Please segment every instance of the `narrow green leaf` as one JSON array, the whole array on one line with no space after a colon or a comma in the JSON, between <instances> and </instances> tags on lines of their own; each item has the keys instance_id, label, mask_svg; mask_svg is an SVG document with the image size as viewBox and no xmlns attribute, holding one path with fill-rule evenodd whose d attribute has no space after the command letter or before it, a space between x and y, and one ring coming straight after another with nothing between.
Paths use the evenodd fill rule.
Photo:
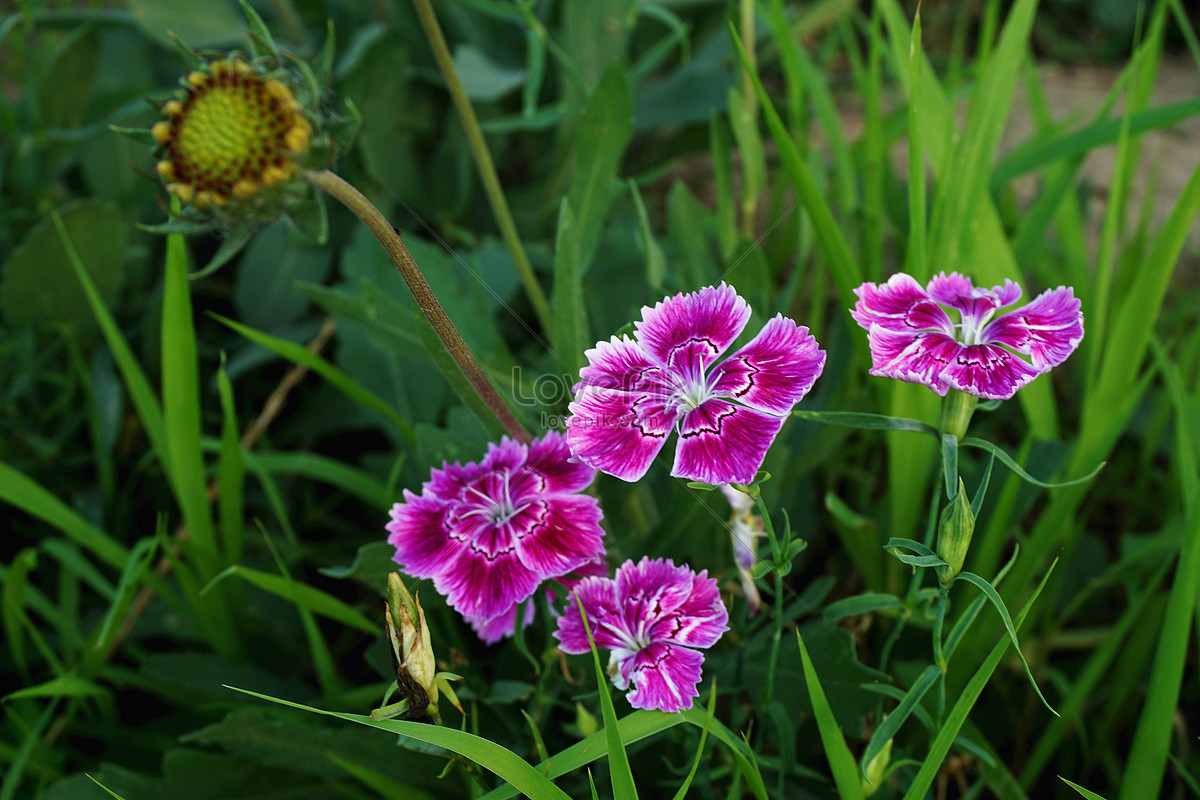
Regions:
<instances>
[{"instance_id":1,"label":"narrow green leaf","mask_svg":"<svg viewBox=\"0 0 1200 800\"><path fill-rule=\"evenodd\" d=\"M634 203L638 218L639 232L639 245L646 259L646 281L652 287L659 290L664 288L667 269L666 258L653 232L646 208L635 181L631 178L626 182L629 188L630 196Z\"/></svg>"},{"instance_id":2,"label":"narrow green leaf","mask_svg":"<svg viewBox=\"0 0 1200 800\"><path fill-rule=\"evenodd\" d=\"M893 609L902 610L907 607L900 598L890 594L870 592L842 599L830 604L824 609L823 616L831 622L836 622L851 616Z\"/></svg>"},{"instance_id":3,"label":"narrow green leaf","mask_svg":"<svg viewBox=\"0 0 1200 800\"><path fill-rule=\"evenodd\" d=\"M1061 780L1072 788L1083 797L1087 800L1106 800L1101 795L1079 786L1071 781L1059 775L1060 780Z\"/></svg>"},{"instance_id":4,"label":"narrow green leaf","mask_svg":"<svg viewBox=\"0 0 1200 800\"><path fill-rule=\"evenodd\" d=\"M242 453L246 465L256 473L295 475L319 481L335 487L364 501L374 508L382 510L389 508L395 498L387 484L366 472L329 457L310 451L285 452L281 451L259 451Z\"/></svg>"},{"instance_id":5,"label":"narrow green leaf","mask_svg":"<svg viewBox=\"0 0 1200 800\"><path fill-rule=\"evenodd\" d=\"M142 537L133 547L122 571L107 613L95 638L94 649L102 652L108 649L117 621L123 618L132 600L133 591L150 565L155 554L157 539L152 537Z\"/></svg>"},{"instance_id":6,"label":"narrow green leaf","mask_svg":"<svg viewBox=\"0 0 1200 800\"><path fill-rule=\"evenodd\" d=\"M232 565L219 574L205 588L206 592L215 584L227 577L235 575L260 588L313 612L372 635L379 634L379 626L369 620L353 607L317 588L282 576L264 572L240 565Z\"/></svg>"},{"instance_id":7,"label":"narrow green leaf","mask_svg":"<svg viewBox=\"0 0 1200 800\"><path fill-rule=\"evenodd\" d=\"M451 728L401 720L374 721L368 716L327 711L234 687L227 688L267 701L317 714L338 718L439 746L458 754L498 775L533 800L572 800L534 767L507 749L487 739Z\"/></svg>"},{"instance_id":8,"label":"narrow green leaf","mask_svg":"<svg viewBox=\"0 0 1200 800\"><path fill-rule=\"evenodd\" d=\"M216 314L210 314L216 319L248 339L295 363L303 365L327 380L330 384L356 402L384 414L404 437L415 446L416 436L411 424L390 405L355 381L342 371L320 356L311 352L302 345L272 336Z\"/></svg>"},{"instance_id":9,"label":"narrow green leaf","mask_svg":"<svg viewBox=\"0 0 1200 800\"><path fill-rule=\"evenodd\" d=\"M991 187L994 191L1015 178L1062 160L1084 155L1116 141L1122 126L1122 118L1097 120L1083 128L1048 139L1038 138L1014 148L1001 159L992 173ZM1132 114L1128 119L1129 135L1135 136L1164 127L1171 127L1200 113L1200 99L1189 99Z\"/></svg>"},{"instance_id":10,"label":"narrow green leaf","mask_svg":"<svg viewBox=\"0 0 1200 800\"><path fill-rule=\"evenodd\" d=\"M965 580L978 587L992 603L1000 614L1015 650L1019 656L1028 678L1031 684L1047 709L1059 717L1058 713L1046 700L1036 682L1020 647L1011 617L1000 596L992 585L981 577L973 573L964 571L956 576L955 581Z\"/></svg>"},{"instance_id":11,"label":"narrow green leaf","mask_svg":"<svg viewBox=\"0 0 1200 800\"><path fill-rule=\"evenodd\" d=\"M116 793L90 775L91 774L87 774L87 777L108 794L117 800L125 800L122 796Z\"/></svg>"},{"instance_id":12,"label":"narrow green leaf","mask_svg":"<svg viewBox=\"0 0 1200 800\"><path fill-rule=\"evenodd\" d=\"M946 495L948 499L953 500L958 490L959 481L958 472L958 439L954 434L944 433L941 437L943 471L944 475Z\"/></svg>"},{"instance_id":13,"label":"narrow green leaf","mask_svg":"<svg viewBox=\"0 0 1200 800\"><path fill-rule=\"evenodd\" d=\"M986 450L1003 463L1012 471L1027 482L1043 488L1061 488L1085 484L1095 477L1104 466L1106 462L1102 462L1086 475L1074 480L1055 483L1041 481L1035 478L1018 465L1015 460L999 447L988 441L972 437L966 437L960 443L961 445Z\"/></svg>"},{"instance_id":14,"label":"narrow green leaf","mask_svg":"<svg viewBox=\"0 0 1200 800\"><path fill-rule=\"evenodd\" d=\"M183 236L177 234L168 235L163 289L161 343L163 415L166 438L166 457L175 495L183 514L195 552L198 570L203 581L217 573L219 561L213 522L207 497L207 477L201 449L201 420L198 367L195 332L187 273L187 258Z\"/></svg>"},{"instance_id":15,"label":"narrow green leaf","mask_svg":"<svg viewBox=\"0 0 1200 800\"><path fill-rule=\"evenodd\" d=\"M218 390L222 411L222 429L217 471L219 488L218 503L218 525L224 557L227 563L240 563L243 549L243 500L245 465L243 460L231 382L230 382L223 363L217 374Z\"/></svg>"},{"instance_id":16,"label":"narrow green leaf","mask_svg":"<svg viewBox=\"0 0 1200 800\"><path fill-rule=\"evenodd\" d=\"M1200 587L1200 515L1193 500L1189 505L1190 513L1186 516L1183 542L1156 649L1150 682L1129 755L1118 798L1124 800L1158 796L1161 789L1175 719L1182 689L1191 628ZM1187 400L1177 368L1168 368L1168 384L1177 416L1176 457L1183 466L1181 481L1184 492L1196 484L1195 446L1200 439L1200 431L1194 428L1195 419L1188 413Z\"/></svg>"},{"instance_id":17,"label":"narrow green leaf","mask_svg":"<svg viewBox=\"0 0 1200 800\"><path fill-rule=\"evenodd\" d=\"M908 66L910 92L909 96L908 123L909 232L908 247L906 254L906 272L923 281L929 274L926 246L927 237L926 220L926 163L921 122L922 104L922 79L921 72L923 57L920 11L918 7L911 30Z\"/></svg>"},{"instance_id":18,"label":"narrow green leaf","mask_svg":"<svg viewBox=\"0 0 1200 800\"><path fill-rule=\"evenodd\" d=\"M1008 648L1010 638L1003 636L966 685L931 744L929 752L905 794L902 800L920 800L925 797L969 713ZM1055 567L1052 563L1034 592L1018 614L1014 627L1018 630L1045 586Z\"/></svg>"},{"instance_id":19,"label":"narrow green leaf","mask_svg":"<svg viewBox=\"0 0 1200 800\"><path fill-rule=\"evenodd\" d=\"M684 800L697 772L703 753L709 730L709 726L713 719L717 694L715 682L710 688L709 699L705 715L705 723L701 730L701 734L691 769L674 796L674 800Z\"/></svg>"},{"instance_id":20,"label":"narrow green leaf","mask_svg":"<svg viewBox=\"0 0 1200 800\"><path fill-rule=\"evenodd\" d=\"M131 399L153 449L168 474L171 466L167 458L166 436L162 410L148 378L134 355L118 325L106 306L100 294L79 257L74 244L70 239L59 215L55 212L52 217L70 261L122 376Z\"/></svg>"},{"instance_id":21,"label":"narrow green leaf","mask_svg":"<svg viewBox=\"0 0 1200 800\"><path fill-rule=\"evenodd\" d=\"M0 499L26 512L63 532L74 541L114 567L122 568L128 559L129 551L103 531L97 528L35 481L7 464L0 462Z\"/></svg>"},{"instance_id":22,"label":"narrow green leaf","mask_svg":"<svg viewBox=\"0 0 1200 800\"><path fill-rule=\"evenodd\" d=\"M627 755L618 724L605 671L601 667L598 650L590 631L590 626L580 598L576 593L571 595L579 609L593 657L595 675L598 682L599 693L609 765L615 800L636 800L637 793Z\"/></svg>"},{"instance_id":23,"label":"narrow green leaf","mask_svg":"<svg viewBox=\"0 0 1200 800\"><path fill-rule=\"evenodd\" d=\"M930 664L904 696L898 706L885 717L875 730L861 758L861 768L864 779L867 775L867 765L877 756L899 731L903 724L919 705L922 698L942 674L941 668L934 664Z\"/></svg>"},{"instance_id":24,"label":"narrow green leaf","mask_svg":"<svg viewBox=\"0 0 1200 800\"><path fill-rule=\"evenodd\" d=\"M862 429L881 430L913 431L928 434L940 440L941 435L937 428L919 420L861 412L821 411L822 412L797 410L791 413L798 418L825 424Z\"/></svg>"},{"instance_id":25,"label":"narrow green leaf","mask_svg":"<svg viewBox=\"0 0 1200 800\"><path fill-rule=\"evenodd\" d=\"M827 700L799 631L797 635L806 683L826 755L839 793L842 800L863 800L864 794L857 772L855 760L848 747Z\"/></svg>"},{"instance_id":26,"label":"narrow green leaf","mask_svg":"<svg viewBox=\"0 0 1200 800\"><path fill-rule=\"evenodd\" d=\"M740 62L752 80L773 140L778 148L781 162L812 222L841 302L851 306L855 299L853 291L862 282L861 273L829 205L790 136L771 99L764 88L743 48L736 30L731 30L731 37L740 58ZM861 350L865 355L865 339L861 339Z\"/></svg>"}]
</instances>

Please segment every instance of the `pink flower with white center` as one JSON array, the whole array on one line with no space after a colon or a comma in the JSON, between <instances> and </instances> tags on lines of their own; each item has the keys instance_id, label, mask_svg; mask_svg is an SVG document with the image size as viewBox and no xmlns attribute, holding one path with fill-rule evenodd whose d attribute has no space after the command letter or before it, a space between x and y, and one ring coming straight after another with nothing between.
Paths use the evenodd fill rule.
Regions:
<instances>
[{"instance_id":1,"label":"pink flower with white center","mask_svg":"<svg viewBox=\"0 0 1200 800\"><path fill-rule=\"evenodd\" d=\"M673 712L688 709L697 695L704 657L698 649L712 647L728 628L728 612L721 600L715 579L708 578L705 570L696 575L687 565L676 567L671 560L643 558L637 565L627 560L617 571L615 579L589 577L580 582L568 600L555 635L566 653L585 653L590 649L576 597L581 601L595 644L612 651L608 671L616 688L623 690L635 686L626 698L633 707Z\"/></svg>"},{"instance_id":2,"label":"pink flower with white center","mask_svg":"<svg viewBox=\"0 0 1200 800\"><path fill-rule=\"evenodd\" d=\"M956 272L946 275L943 271L922 288L913 277L900 272L881 285L865 283L854 291L859 299L851 313L857 324L868 330L872 362L870 374L923 384L944 397L951 388L982 399L1006 400L1020 388L1064 361L1077 347L1084 334L1081 305L1071 288L1062 286L1043 292L1028 304L993 319L999 309L1017 302L1023 291L1011 280L990 289L975 288L970 280ZM961 321L956 324L946 310L957 311Z\"/></svg>"},{"instance_id":3,"label":"pink flower with white center","mask_svg":"<svg viewBox=\"0 0 1200 800\"><path fill-rule=\"evenodd\" d=\"M642 478L674 429L680 434L671 475L712 484L750 484L793 406L809 391L824 367L825 355L807 329L780 315L768 321L754 339L718 364L717 360L747 326L752 311L732 287L724 284L666 298L654 307L642 307L642 319L635 324L635 338L615 337L586 352L589 364L581 370L567 422L567 439L573 454L587 465L629 482Z\"/></svg>"},{"instance_id":4,"label":"pink flower with white center","mask_svg":"<svg viewBox=\"0 0 1200 800\"><path fill-rule=\"evenodd\" d=\"M564 436L552 431L527 446L504 437L499 444L491 444L481 463L449 464L433 470L420 495L405 490L404 501L391 508L388 542L397 548L394 558L410 576L433 579L434 588L475 627L483 639L494 641L513 631L517 604L529 598L544 580L559 578L604 555L603 532L599 524L602 515L596 498L579 494L593 479L594 470L571 460Z\"/></svg>"}]
</instances>

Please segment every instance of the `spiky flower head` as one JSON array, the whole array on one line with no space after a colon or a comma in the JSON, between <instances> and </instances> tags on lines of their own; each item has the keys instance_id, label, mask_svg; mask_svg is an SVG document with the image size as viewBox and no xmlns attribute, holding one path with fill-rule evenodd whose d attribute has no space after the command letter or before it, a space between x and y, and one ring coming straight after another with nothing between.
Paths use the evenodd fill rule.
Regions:
<instances>
[{"instance_id":1,"label":"spiky flower head","mask_svg":"<svg viewBox=\"0 0 1200 800\"><path fill-rule=\"evenodd\" d=\"M209 62L188 74L173 97L161 106L165 118L150 129L159 146L162 158L155 167L170 193L202 210L265 211L271 204L270 190L294 178L299 164L308 153L314 126L284 73L275 76L234 55Z\"/></svg>"},{"instance_id":2,"label":"spiky flower head","mask_svg":"<svg viewBox=\"0 0 1200 800\"><path fill-rule=\"evenodd\" d=\"M197 232L209 226L223 231L227 242L203 273L216 268L233 256L256 228L286 215L308 239L323 243L328 230L320 195L304 180L305 172L327 168L352 141L360 123L355 107L346 101L346 116L334 112L326 100L333 63L332 32L313 65L277 47L265 23L249 5L242 2L250 32L251 54L196 52L176 39L177 49L189 68L174 92L159 105L163 117L148 130L118 129L154 146L158 160L156 171L169 193L178 198L177 220L146 229L159 232Z\"/></svg>"}]
</instances>

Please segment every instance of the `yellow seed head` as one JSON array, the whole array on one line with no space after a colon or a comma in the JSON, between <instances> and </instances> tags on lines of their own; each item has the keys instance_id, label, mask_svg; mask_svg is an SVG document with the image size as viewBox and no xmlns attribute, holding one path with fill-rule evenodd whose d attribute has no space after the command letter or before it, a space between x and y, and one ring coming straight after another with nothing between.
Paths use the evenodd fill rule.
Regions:
<instances>
[{"instance_id":1,"label":"yellow seed head","mask_svg":"<svg viewBox=\"0 0 1200 800\"><path fill-rule=\"evenodd\" d=\"M254 196L263 189L288 181L295 173L295 158L305 155L311 142L312 126L285 82L256 73L252 66L236 59L217 60L186 76L187 87L177 98L163 104L163 113L170 119L157 122L150 130L163 149L163 160L156 168L175 195L202 208L219 207Z\"/></svg>"}]
</instances>

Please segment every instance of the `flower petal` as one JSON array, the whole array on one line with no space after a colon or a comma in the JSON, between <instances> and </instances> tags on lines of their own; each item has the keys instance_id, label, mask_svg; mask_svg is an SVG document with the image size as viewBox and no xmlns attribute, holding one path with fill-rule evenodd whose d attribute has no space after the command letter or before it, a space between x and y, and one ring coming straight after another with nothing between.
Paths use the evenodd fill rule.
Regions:
<instances>
[{"instance_id":1,"label":"flower petal","mask_svg":"<svg viewBox=\"0 0 1200 800\"><path fill-rule=\"evenodd\" d=\"M699 696L698 685L702 675L703 655L698 651L667 643L656 642L639 651L621 663L622 675L634 684L634 690L627 695L627 699L633 708L678 712L691 707L693 699Z\"/></svg>"},{"instance_id":2,"label":"flower petal","mask_svg":"<svg viewBox=\"0 0 1200 800\"><path fill-rule=\"evenodd\" d=\"M997 345L984 344L963 347L942 375L953 388L984 399L1004 400L1012 397L1015 392L1041 374L1020 357Z\"/></svg>"},{"instance_id":3,"label":"flower petal","mask_svg":"<svg viewBox=\"0 0 1200 800\"><path fill-rule=\"evenodd\" d=\"M486 470L480 463L470 463L463 465L456 462L452 464L444 463L442 469L432 469L430 480L422 485L423 492L428 492L440 498L448 500L457 499L465 487L479 478Z\"/></svg>"},{"instance_id":4,"label":"flower petal","mask_svg":"<svg viewBox=\"0 0 1200 800\"><path fill-rule=\"evenodd\" d=\"M625 646L628 636L619 635L623 629L622 618L619 613L614 580L603 577L587 577L579 582L567 599L562 616L558 617L555 637L560 641L560 649L567 653L584 653L590 650L587 636L579 608L580 602L587 616L589 626L597 646L612 649Z\"/></svg>"},{"instance_id":5,"label":"flower petal","mask_svg":"<svg viewBox=\"0 0 1200 800\"><path fill-rule=\"evenodd\" d=\"M494 644L504 638L512 636L515 631L518 603L496 617L489 619L478 617L465 617L467 621L475 631L478 637L486 644ZM529 626L534 621L536 608L535 603L527 603L525 611L523 627Z\"/></svg>"},{"instance_id":6,"label":"flower petal","mask_svg":"<svg viewBox=\"0 0 1200 800\"><path fill-rule=\"evenodd\" d=\"M530 494L559 493L570 493L579 492L591 483L596 471L573 458L565 434L551 430L544 437L534 440L529 446L525 465L512 477L511 486L514 502Z\"/></svg>"},{"instance_id":7,"label":"flower petal","mask_svg":"<svg viewBox=\"0 0 1200 800\"><path fill-rule=\"evenodd\" d=\"M929 332L909 333L898 333L874 324L869 331L869 344L872 357L872 366L868 374L922 384L944 397L950 386L941 375L962 348L954 339L942 333Z\"/></svg>"},{"instance_id":8,"label":"flower petal","mask_svg":"<svg viewBox=\"0 0 1200 800\"><path fill-rule=\"evenodd\" d=\"M927 288L930 297L941 304L958 310L964 315L979 321L997 309L1012 304L1020 298L1022 291L1020 285L1008 279L1002 285L988 289L975 287L970 279L956 272L948 274L942 272L932 278Z\"/></svg>"},{"instance_id":9,"label":"flower petal","mask_svg":"<svg viewBox=\"0 0 1200 800\"><path fill-rule=\"evenodd\" d=\"M569 406L572 415L566 420L568 445L578 459L593 468L630 482L640 479L663 446L675 422L675 415L664 411L661 398L600 389L584 389Z\"/></svg>"},{"instance_id":10,"label":"flower petal","mask_svg":"<svg viewBox=\"0 0 1200 800\"><path fill-rule=\"evenodd\" d=\"M395 504L390 510L391 521L385 526L389 533L388 542L396 548L393 558L405 572L415 577L428 578L435 576L443 569L447 559L456 556L465 546L460 540L451 540L447 533L447 504L427 491L419 497L406 490L404 494L405 502Z\"/></svg>"},{"instance_id":11,"label":"flower petal","mask_svg":"<svg viewBox=\"0 0 1200 800\"><path fill-rule=\"evenodd\" d=\"M691 375L696 368L702 371L714 362L739 335L748 322L751 312L747 302L737 294L734 288L723 283L686 294L681 293L663 300L653 307L643 307L641 320L635 323L637 339L643 351L664 365L682 374Z\"/></svg>"},{"instance_id":12,"label":"flower petal","mask_svg":"<svg viewBox=\"0 0 1200 800\"><path fill-rule=\"evenodd\" d=\"M734 483L745 484L752 482L771 444L779 432L786 418L771 415L719 399L710 399L686 414L680 424L680 438L671 475L712 484Z\"/></svg>"},{"instance_id":13,"label":"flower petal","mask_svg":"<svg viewBox=\"0 0 1200 800\"><path fill-rule=\"evenodd\" d=\"M484 472L497 472L506 470L510 473L514 472L525 463L528 452L527 446L504 435L499 443L489 443L486 455L479 465Z\"/></svg>"},{"instance_id":14,"label":"flower petal","mask_svg":"<svg viewBox=\"0 0 1200 800\"><path fill-rule=\"evenodd\" d=\"M911 333L924 330L937 330L953 336L954 326L946 312L934 302L916 280L905 273L896 273L884 284L865 283L853 291L859 299L850 314L861 327L869 330L875 324L892 331Z\"/></svg>"},{"instance_id":15,"label":"flower petal","mask_svg":"<svg viewBox=\"0 0 1200 800\"><path fill-rule=\"evenodd\" d=\"M1001 344L1031 357L1035 368L1040 374L1061 363L1076 349L1084 334L1081 303L1073 294L1073 289L1062 286L1042 293L1027 305L999 317L984 328L981 340L986 343Z\"/></svg>"},{"instance_id":16,"label":"flower petal","mask_svg":"<svg viewBox=\"0 0 1200 800\"><path fill-rule=\"evenodd\" d=\"M778 314L767 323L754 339L716 367L713 371L713 392L720 396L728 397L757 409L778 414L788 414L796 403L806 395L823 369L825 355L807 329Z\"/></svg>"},{"instance_id":17,"label":"flower petal","mask_svg":"<svg viewBox=\"0 0 1200 800\"><path fill-rule=\"evenodd\" d=\"M448 561L443 571L433 577L434 585L438 592L446 596L448 604L465 617L493 618L503 613L512 606L530 597L542 580L541 575L527 568L512 550L490 558L479 546L473 544L466 548L453 559Z\"/></svg>"},{"instance_id":18,"label":"flower petal","mask_svg":"<svg viewBox=\"0 0 1200 800\"><path fill-rule=\"evenodd\" d=\"M552 495L530 505L508 523L516 532L517 555L527 567L540 573L544 579L557 578L604 554L603 531L598 524L602 516L597 499L586 495Z\"/></svg>"},{"instance_id":19,"label":"flower petal","mask_svg":"<svg viewBox=\"0 0 1200 800\"><path fill-rule=\"evenodd\" d=\"M706 570L689 576L691 585L688 595L668 621L669 625L654 626L649 635L654 639L692 647L705 648L713 646L728 629L728 611L721 599L716 580L708 577Z\"/></svg>"},{"instance_id":20,"label":"flower petal","mask_svg":"<svg viewBox=\"0 0 1200 800\"><path fill-rule=\"evenodd\" d=\"M580 380L573 388L577 393L583 387L593 387L635 393L643 392L646 373L662 371L663 365L647 354L634 340L625 336L620 338L614 337L607 342L598 342L594 348L584 351L589 363L580 370Z\"/></svg>"}]
</instances>

